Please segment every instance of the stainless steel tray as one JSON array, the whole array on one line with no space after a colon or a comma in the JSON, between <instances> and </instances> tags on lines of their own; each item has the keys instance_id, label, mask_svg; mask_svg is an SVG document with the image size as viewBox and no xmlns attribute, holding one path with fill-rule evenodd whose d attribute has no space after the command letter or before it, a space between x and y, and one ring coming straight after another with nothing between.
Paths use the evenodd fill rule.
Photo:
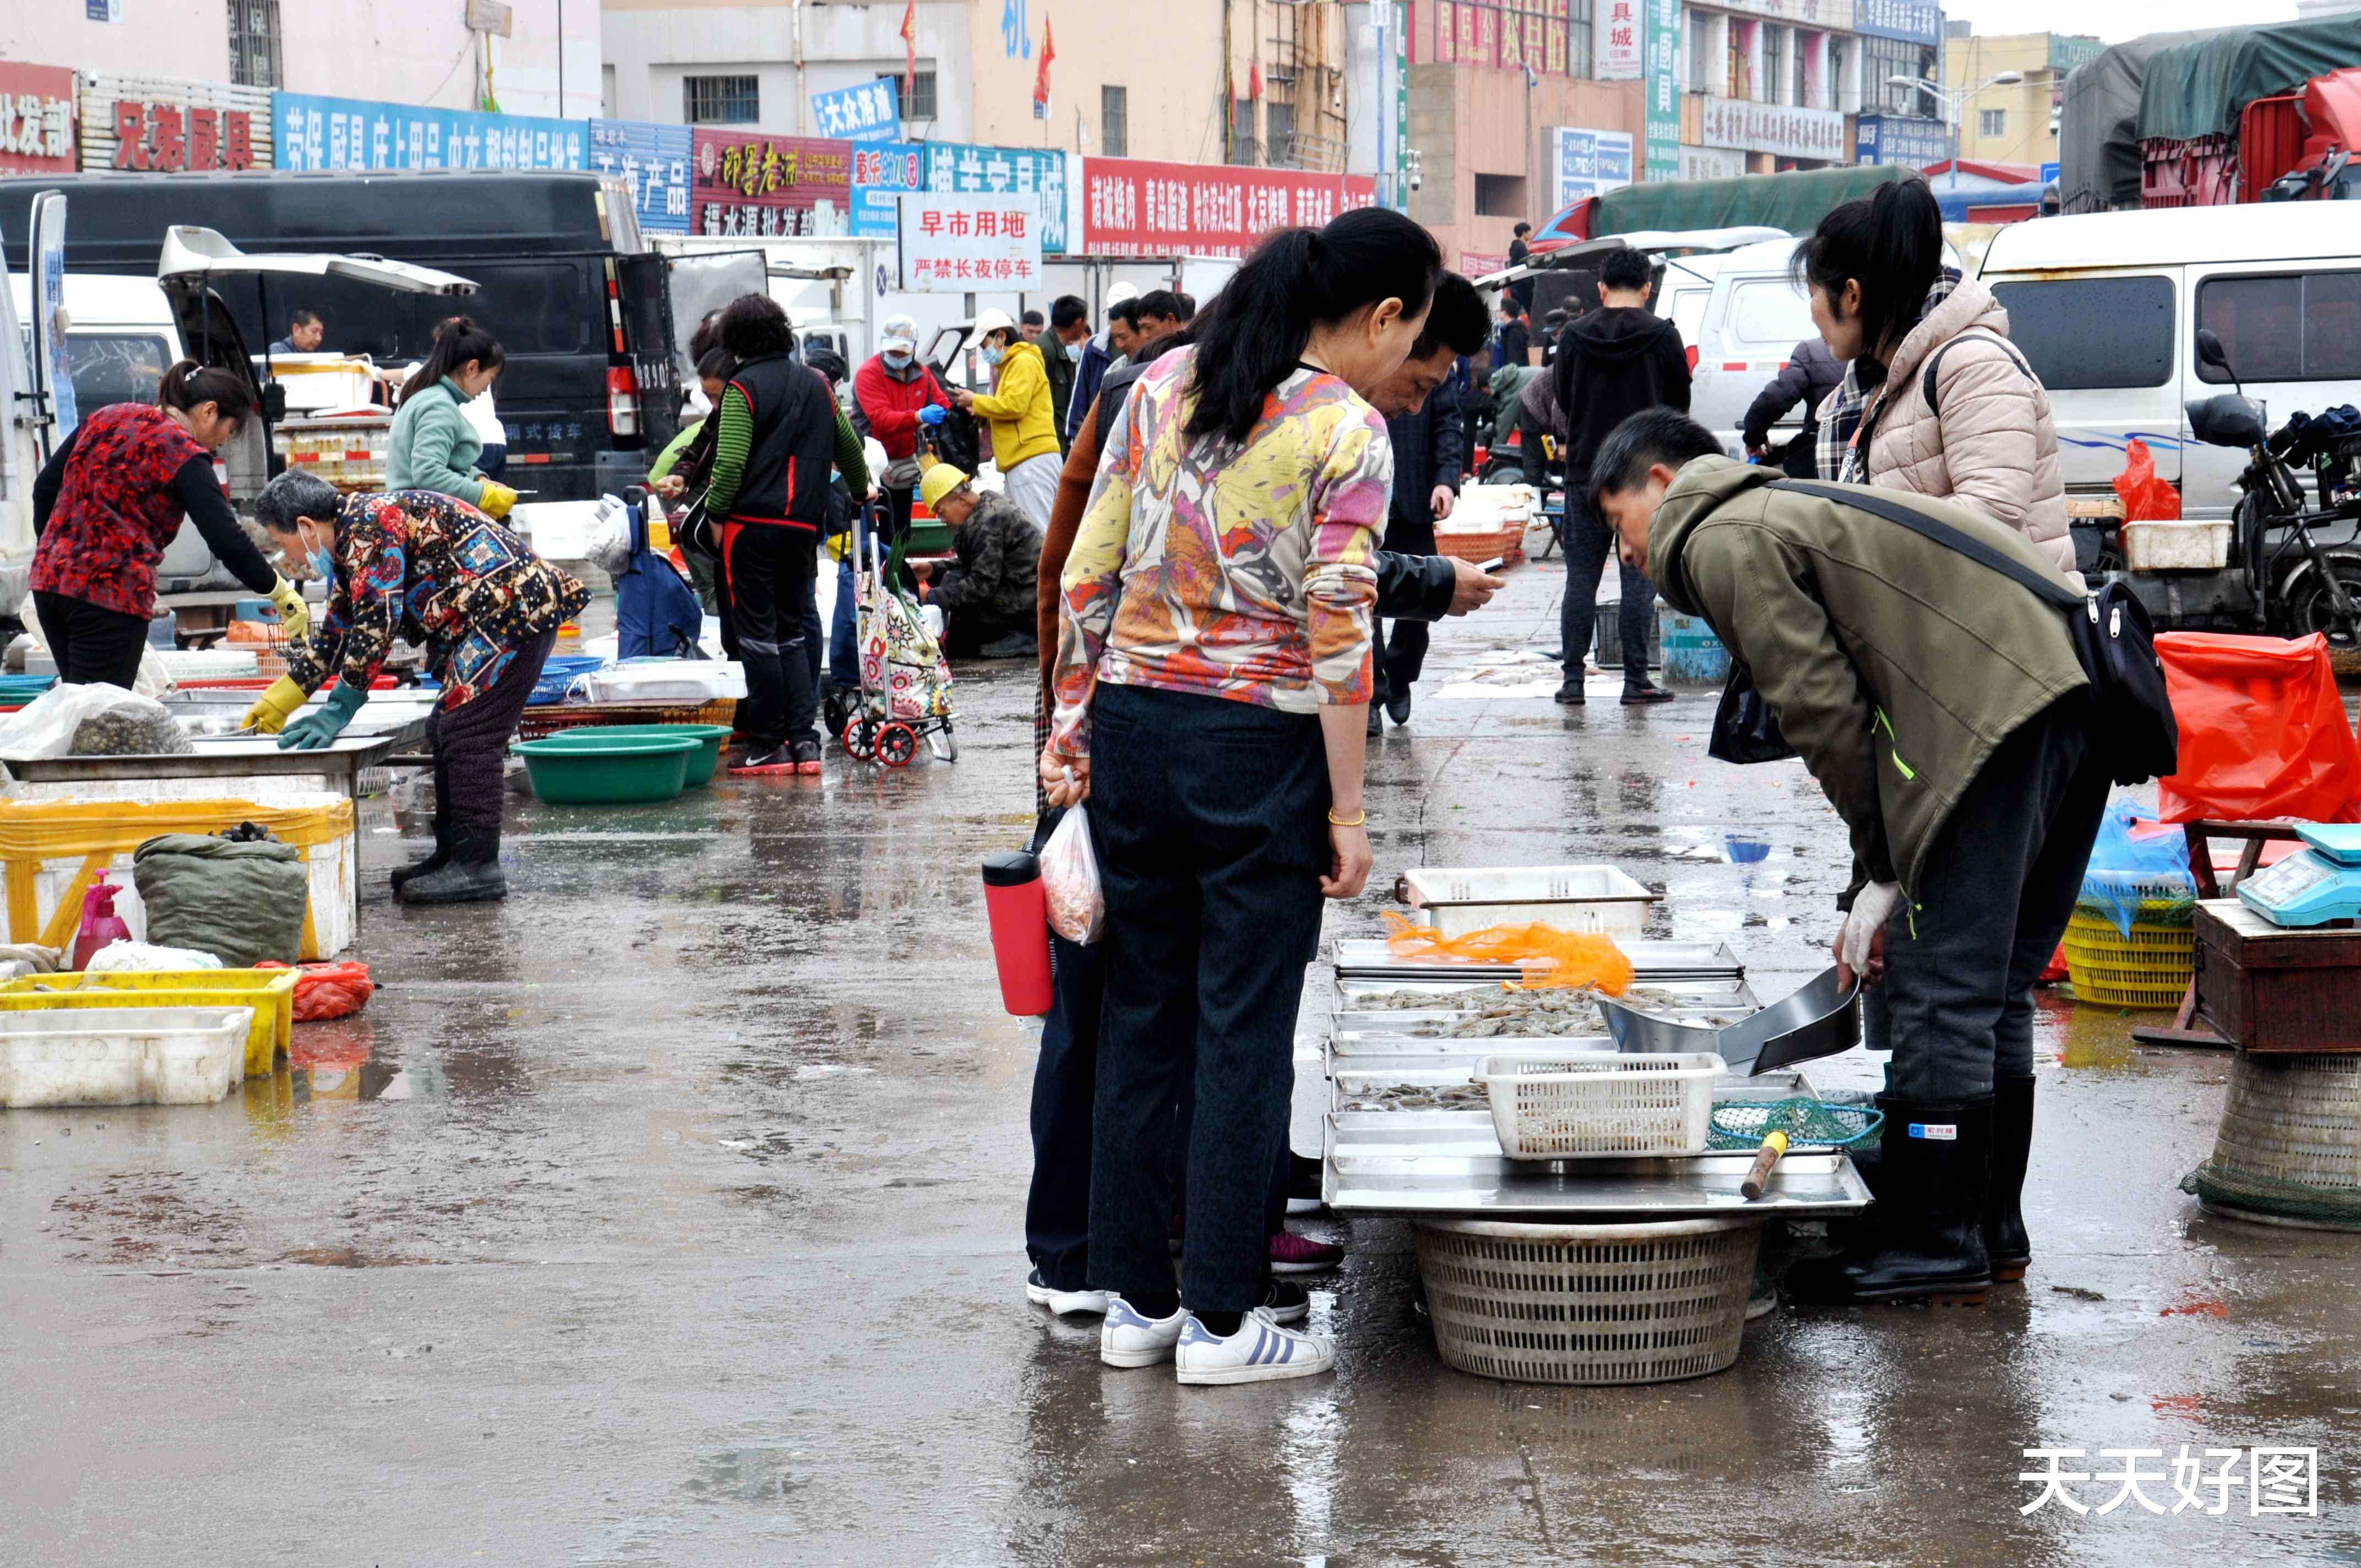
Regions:
<instances>
[{"instance_id":1,"label":"stainless steel tray","mask_svg":"<svg viewBox=\"0 0 2361 1568\"><path fill-rule=\"evenodd\" d=\"M1857 992L1840 987L1837 970L1832 966L1791 995L1735 1024L1719 1028L1696 1026L1678 1016L1638 1013L1606 998L1601 1004L1606 1026L1623 1050L1648 1053L1715 1050L1735 1068L1770 1069L1839 1054L1860 1043L1861 1023Z\"/></svg>"},{"instance_id":2,"label":"stainless steel tray","mask_svg":"<svg viewBox=\"0 0 2361 1568\"><path fill-rule=\"evenodd\" d=\"M1677 978L1742 978L1745 969L1727 944L1689 941L1641 940L1618 942L1645 984ZM1451 975L1471 979L1514 979L1521 973L1517 966L1407 962L1394 956L1383 939L1340 939L1335 945L1334 964L1338 978L1416 979Z\"/></svg>"},{"instance_id":3,"label":"stainless steel tray","mask_svg":"<svg viewBox=\"0 0 2361 1568\"><path fill-rule=\"evenodd\" d=\"M1589 1160L1549 1163L1510 1161L1501 1155L1489 1115L1480 1113L1332 1113L1328 1131L1330 1153L1323 1168L1323 1196L1330 1208L1343 1213L1415 1218L1453 1217L1583 1222L1724 1216L1737 1213L1789 1219L1846 1215L1868 1206L1868 1190L1841 1153L1794 1153L1782 1159L1763 1199L1749 1201L1738 1190L1754 1157L1750 1152L1713 1153L1680 1159Z\"/></svg>"},{"instance_id":4,"label":"stainless steel tray","mask_svg":"<svg viewBox=\"0 0 2361 1568\"><path fill-rule=\"evenodd\" d=\"M1466 976L1453 971L1418 976L1378 979L1339 975L1335 982L1335 1012L1353 1011L1356 999L1411 991L1465 992L1486 993L1499 991L1504 979L1514 980L1516 976ZM1750 985L1741 978L1730 974L1659 980L1642 976L1636 983L1679 996L1697 999L1699 1005L1709 1005L1718 1001L1742 1001L1750 1009L1759 1004Z\"/></svg>"}]
</instances>

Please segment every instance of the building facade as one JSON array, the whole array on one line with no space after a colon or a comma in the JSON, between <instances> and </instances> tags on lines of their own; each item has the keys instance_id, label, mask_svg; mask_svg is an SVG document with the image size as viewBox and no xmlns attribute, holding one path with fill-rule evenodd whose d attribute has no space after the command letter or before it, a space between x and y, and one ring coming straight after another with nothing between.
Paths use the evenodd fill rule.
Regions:
<instances>
[{"instance_id":1,"label":"building facade","mask_svg":"<svg viewBox=\"0 0 2361 1568\"><path fill-rule=\"evenodd\" d=\"M563 118L594 115L599 104L601 12L595 0L118 0L93 5L24 1L0 5L0 59L40 61L116 76L213 82L238 88L372 99L447 110L480 107L487 93L507 113Z\"/></svg>"},{"instance_id":2,"label":"building facade","mask_svg":"<svg viewBox=\"0 0 2361 1568\"><path fill-rule=\"evenodd\" d=\"M1960 30L1945 40L1942 66L1943 87L1956 115L1960 157L1973 162L2037 165L2059 159L2058 120L2067 75L2075 67L2095 57L2105 46L2095 37L2050 33L1977 36L1954 24ZM2023 75L2020 83L1986 85L1995 76L2011 71Z\"/></svg>"}]
</instances>

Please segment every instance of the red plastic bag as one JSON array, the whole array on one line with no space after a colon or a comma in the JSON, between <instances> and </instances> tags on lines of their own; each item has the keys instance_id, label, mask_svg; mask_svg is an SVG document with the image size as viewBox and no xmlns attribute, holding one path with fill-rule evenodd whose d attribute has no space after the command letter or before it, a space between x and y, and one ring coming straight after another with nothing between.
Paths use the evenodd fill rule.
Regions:
<instances>
[{"instance_id":1,"label":"red plastic bag","mask_svg":"<svg viewBox=\"0 0 2361 1568\"><path fill-rule=\"evenodd\" d=\"M2296 640L2175 631L2155 638L2180 730L2179 772L2158 781L2161 820L2290 818L2323 822L2361 820L2361 743L2349 728L2322 633Z\"/></svg>"},{"instance_id":2,"label":"red plastic bag","mask_svg":"<svg viewBox=\"0 0 2361 1568\"><path fill-rule=\"evenodd\" d=\"M292 1018L301 1023L341 1018L360 1011L376 990L366 964L357 961L303 963L292 996ZM257 968L285 968L283 964L265 961Z\"/></svg>"},{"instance_id":3,"label":"red plastic bag","mask_svg":"<svg viewBox=\"0 0 2361 1568\"><path fill-rule=\"evenodd\" d=\"M2125 521L2179 520L2181 514L2180 494L2171 484L2156 477L2151 453L2143 441L2135 437L2126 442L2126 468L2113 480L2113 486L2125 505Z\"/></svg>"}]
</instances>

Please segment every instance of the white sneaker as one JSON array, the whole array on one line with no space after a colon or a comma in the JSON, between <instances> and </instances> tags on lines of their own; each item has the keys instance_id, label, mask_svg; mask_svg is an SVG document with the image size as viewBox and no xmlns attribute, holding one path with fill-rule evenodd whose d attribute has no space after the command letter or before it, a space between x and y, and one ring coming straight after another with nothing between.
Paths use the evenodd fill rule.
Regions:
<instances>
[{"instance_id":1,"label":"white sneaker","mask_svg":"<svg viewBox=\"0 0 2361 1568\"><path fill-rule=\"evenodd\" d=\"M1190 1317L1184 1307L1176 1310L1168 1319L1150 1320L1130 1307L1118 1294L1108 1294L1101 1339L1101 1359L1105 1365L1121 1367L1143 1367L1173 1359L1176 1345Z\"/></svg>"},{"instance_id":2,"label":"white sneaker","mask_svg":"<svg viewBox=\"0 0 2361 1568\"><path fill-rule=\"evenodd\" d=\"M1034 1305L1047 1306L1054 1315L1088 1315L1104 1314L1108 1309L1109 1292L1095 1289L1060 1290L1049 1287L1044 1281L1040 1271L1037 1266L1028 1276L1026 1287L1027 1299Z\"/></svg>"},{"instance_id":3,"label":"white sneaker","mask_svg":"<svg viewBox=\"0 0 2361 1568\"><path fill-rule=\"evenodd\" d=\"M1213 1333L1191 1313L1174 1350L1179 1382L1185 1384L1225 1385L1314 1376L1333 1369L1335 1362L1334 1342L1332 1336L1298 1332L1279 1325L1271 1310L1258 1307L1243 1317L1238 1333L1224 1338Z\"/></svg>"}]
</instances>

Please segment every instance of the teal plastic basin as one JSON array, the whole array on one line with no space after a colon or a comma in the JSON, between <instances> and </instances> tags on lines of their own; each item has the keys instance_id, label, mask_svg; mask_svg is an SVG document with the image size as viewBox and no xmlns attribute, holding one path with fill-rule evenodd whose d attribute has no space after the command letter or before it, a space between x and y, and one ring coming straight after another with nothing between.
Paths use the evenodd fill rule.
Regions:
<instances>
[{"instance_id":1,"label":"teal plastic basin","mask_svg":"<svg viewBox=\"0 0 2361 1568\"><path fill-rule=\"evenodd\" d=\"M722 748L732 731L728 725L683 723L599 726L582 726L562 730L544 738L549 741L597 747L603 738L639 736L690 737L702 743L691 756L685 783L686 789L706 786L719 771Z\"/></svg>"},{"instance_id":2,"label":"teal plastic basin","mask_svg":"<svg viewBox=\"0 0 2361 1568\"><path fill-rule=\"evenodd\" d=\"M511 750L524 757L536 798L552 805L634 805L670 801L682 792L691 758L705 743L692 736L639 735L602 738L596 741L565 741L553 738L514 743Z\"/></svg>"}]
</instances>

